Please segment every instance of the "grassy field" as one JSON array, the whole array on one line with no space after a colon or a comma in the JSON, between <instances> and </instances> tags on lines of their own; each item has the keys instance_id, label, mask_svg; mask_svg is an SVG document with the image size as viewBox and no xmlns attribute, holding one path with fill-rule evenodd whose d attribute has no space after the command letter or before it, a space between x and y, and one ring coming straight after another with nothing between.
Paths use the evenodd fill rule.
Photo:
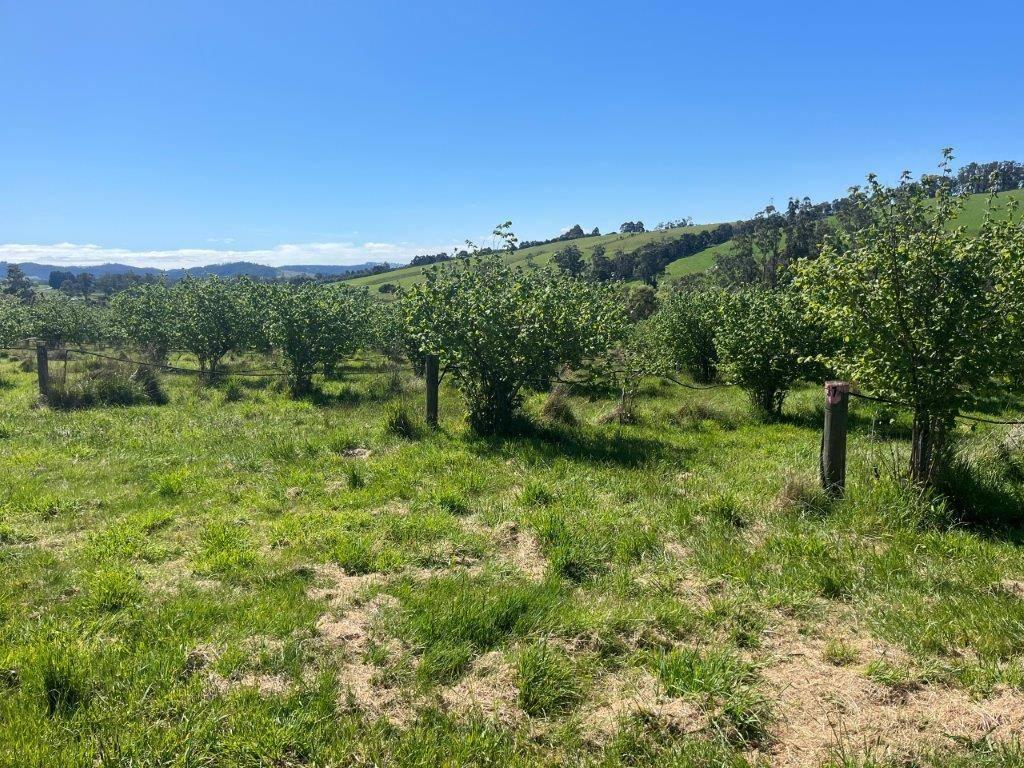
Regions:
<instances>
[{"instance_id":1,"label":"grassy field","mask_svg":"<svg viewBox=\"0 0 1024 768\"><path fill-rule=\"evenodd\" d=\"M59 412L35 406L34 375L9 358L0 369L0 764L8 766L862 765L1024 765L1016 739L1024 728L1024 555L1019 527L971 522L1000 510L1019 519L1024 493L1024 434L986 425L963 431L962 509L923 498L890 479L906 444L904 419L853 404L848 497L832 503L815 491L821 396L815 385L791 394L782 423L757 424L742 394L729 388L698 393L651 381L639 397L636 427L598 423L615 404L598 393L570 398L577 426L542 422L542 394L526 403L534 424L519 438L480 441L465 432L459 394L442 389L442 430L402 429L394 415L423 401L420 381L373 359L352 364L315 399L293 402L256 379L200 390L190 378L168 378L169 405Z\"/></svg>"}]
</instances>

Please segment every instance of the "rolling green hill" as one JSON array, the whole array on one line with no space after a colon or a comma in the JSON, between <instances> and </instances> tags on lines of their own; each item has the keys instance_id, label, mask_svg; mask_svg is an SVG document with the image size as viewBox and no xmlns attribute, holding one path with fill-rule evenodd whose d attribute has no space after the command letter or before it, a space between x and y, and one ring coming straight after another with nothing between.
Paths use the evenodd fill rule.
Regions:
<instances>
[{"instance_id":1,"label":"rolling green hill","mask_svg":"<svg viewBox=\"0 0 1024 768\"><path fill-rule=\"evenodd\" d=\"M710 247L691 256L676 260L667 267L665 275L669 281L688 275L702 272L713 266L717 255L726 252L733 247L732 241ZM977 194L967 198L964 209L957 221L971 232L978 232L984 220L988 194ZM1013 191L1000 193L998 200L1004 205L1011 200L1015 200L1024 206L1024 190Z\"/></svg>"},{"instance_id":2,"label":"rolling green hill","mask_svg":"<svg viewBox=\"0 0 1024 768\"><path fill-rule=\"evenodd\" d=\"M608 256L612 256L616 251L633 252L648 243L675 239L687 232L698 232L718 226L717 224L707 224L690 227L625 235L616 233L602 236L581 238L571 241L560 241L518 250L506 257L510 264L529 264L543 265L550 262L554 254L570 242L574 243L580 250L585 260L589 260L595 246L599 244L604 245ZM421 281L423 272L427 267L416 266L403 268L384 273L360 277L345 281L346 285L376 288L388 282L400 287L408 287Z\"/></svg>"},{"instance_id":3,"label":"rolling green hill","mask_svg":"<svg viewBox=\"0 0 1024 768\"><path fill-rule=\"evenodd\" d=\"M600 244L605 246L608 257L617 251L634 252L647 243L676 239L686 232L696 232L717 227L717 223L668 230L626 235L617 233L595 237L587 237L571 241L579 248L585 260L589 260L595 246ZM729 250L732 246L731 241L710 247L693 255L681 258L669 264L664 277L670 281L688 275L702 272L713 266L716 256ZM346 285L367 287L375 290L385 283L390 283L399 287L408 287L421 281L423 272L427 267L416 266L403 268L385 273L365 276L346 281ZM512 264L529 264L543 265L550 262L556 252L565 246L569 241L561 241L517 250L506 258ZM978 231L984 219L987 195L980 194L969 196L959 222L972 231ZM1003 204L1013 198L1024 205L1024 190L1000 193L999 199Z\"/></svg>"}]
</instances>

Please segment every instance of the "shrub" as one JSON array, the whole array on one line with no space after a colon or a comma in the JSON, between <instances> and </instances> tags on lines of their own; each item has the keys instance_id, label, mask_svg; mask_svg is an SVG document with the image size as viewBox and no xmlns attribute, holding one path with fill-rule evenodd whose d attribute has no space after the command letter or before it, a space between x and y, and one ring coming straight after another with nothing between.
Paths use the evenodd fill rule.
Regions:
<instances>
[{"instance_id":1,"label":"shrub","mask_svg":"<svg viewBox=\"0 0 1024 768\"><path fill-rule=\"evenodd\" d=\"M691 289L677 290L668 297L647 325L647 335L651 350L658 372L672 375L684 369L698 382L711 382L717 374L718 354L716 346L716 333L720 324L724 297L721 291L706 286Z\"/></svg>"},{"instance_id":2,"label":"shrub","mask_svg":"<svg viewBox=\"0 0 1024 768\"><path fill-rule=\"evenodd\" d=\"M805 362L806 356L820 350L814 328L804 318L797 296L792 291L748 288L729 295L724 301L722 320L716 342L726 380L746 390L757 412L767 418L776 418L781 415L782 405L792 384L813 371L814 367Z\"/></svg>"},{"instance_id":3,"label":"shrub","mask_svg":"<svg viewBox=\"0 0 1024 768\"><path fill-rule=\"evenodd\" d=\"M955 417L1002 386L1002 377L1020 369L1024 326L1024 226L1013 199L994 217L991 199L981 231L975 237L957 222L963 203L951 193L950 150L944 151L943 176L934 177L931 192L905 174L897 188L882 185L871 175L868 190L854 190L852 199L866 225L854 233L843 233L826 244L819 259L798 264L797 279L815 319L826 324L843 343L836 354L821 356L848 377L872 389L875 394L904 403L913 413L909 476L919 483L934 483L951 456L946 445Z\"/></svg>"},{"instance_id":4,"label":"shrub","mask_svg":"<svg viewBox=\"0 0 1024 768\"><path fill-rule=\"evenodd\" d=\"M460 261L443 269L427 269L425 282L412 288L403 299L409 330L422 352L437 354L468 401L470 426L481 435L508 432L514 424L515 413L522 403L524 388L546 387L557 371L565 365L576 365L606 350L620 335L624 316L611 288L588 283L557 272L512 267L495 254Z\"/></svg>"}]
</instances>

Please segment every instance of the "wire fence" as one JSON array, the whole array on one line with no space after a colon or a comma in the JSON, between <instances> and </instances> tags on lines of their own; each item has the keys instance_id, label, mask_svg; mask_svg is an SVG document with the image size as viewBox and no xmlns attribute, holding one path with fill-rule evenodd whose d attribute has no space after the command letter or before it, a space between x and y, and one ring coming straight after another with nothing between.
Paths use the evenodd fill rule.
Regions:
<instances>
[{"instance_id":1,"label":"wire fence","mask_svg":"<svg viewBox=\"0 0 1024 768\"><path fill-rule=\"evenodd\" d=\"M62 354L77 354L124 364L182 374L228 377L234 376L243 377L275 378L288 377L290 373L277 368L262 368L209 370L136 359L125 356L118 356L80 347L73 347L54 350ZM691 384L666 374L659 374L656 378L661 378L687 389L701 391L734 387L736 383ZM958 413L954 418L971 422L1007 426L1024 426L1024 420L995 419ZM859 399L888 405L906 410L913 410L913 405L892 399L851 391L850 396ZM28 346L6 346L0 348L3 352L35 352L37 348ZM557 375L552 379L559 383L570 385L586 385L592 380L565 380ZM445 375L458 370L456 366L449 364L442 369L438 383L443 382ZM615 369L612 373L630 373L623 370ZM176 354L189 354L184 351L175 351Z\"/></svg>"},{"instance_id":2,"label":"wire fence","mask_svg":"<svg viewBox=\"0 0 1024 768\"><path fill-rule=\"evenodd\" d=\"M289 373L278 368L264 368L207 370L136 359L125 356L117 356L79 347L60 348L53 351L63 355L74 354L89 356L114 362L170 372L194 375L260 377L288 377ZM36 352L36 347L0 347L0 351Z\"/></svg>"},{"instance_id":3,"label":"wire fence","mask_svg":"<svg viewBox=\"0 0 1024 768\"><path fill-rule=\"evenodd\" d=\"M974 416L963 414L958 414L953 418L974 422L1009 426L1024 425L1024 420L1000 420ZM906 410L913 410L913 405L889 399L851 391L849 396L864 400L886 404Z\"/></svg>"}]
</instances>

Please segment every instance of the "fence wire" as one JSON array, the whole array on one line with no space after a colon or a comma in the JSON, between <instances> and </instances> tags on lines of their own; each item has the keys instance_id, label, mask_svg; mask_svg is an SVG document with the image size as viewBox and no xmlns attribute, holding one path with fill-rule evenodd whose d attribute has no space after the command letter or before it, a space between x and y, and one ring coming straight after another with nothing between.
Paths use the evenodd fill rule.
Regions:
<instances>
[{"instance_id":1,"label":"fence wire","mask_svg":"<svg viewBox=\"0 0 1024 768\"><path fill-rule=\"evenodd\" d=\"M1024 425L1024 420L999 420L982 417L971 416L963 414L958 414L953 418L974 422L998 425L1006 425L1011 426ZM889 399L851 391L850 396L864 400L886 404L908 410L912 410L914 407L908 404Z\"/></svg>"},{"instance_id":2,"label":"fence wire","mask_svg":"<svg viewBox=\"0 0 1024 768\"><path fill-rule=\"evenodd\" d=\"M195 375L203 374L217 376L241 376L274 378L275 377L287 377L289 373L278 369L249 369L204 371L198 368L178 366L134 359L122 356L115 356L83 348L66 348L58 350L49 350L63 354L76 354L89 356L120 363L172 372ZM31 347L0 347L2 351L36 352L36 348Z\"/></svg>"}]
</instances>

